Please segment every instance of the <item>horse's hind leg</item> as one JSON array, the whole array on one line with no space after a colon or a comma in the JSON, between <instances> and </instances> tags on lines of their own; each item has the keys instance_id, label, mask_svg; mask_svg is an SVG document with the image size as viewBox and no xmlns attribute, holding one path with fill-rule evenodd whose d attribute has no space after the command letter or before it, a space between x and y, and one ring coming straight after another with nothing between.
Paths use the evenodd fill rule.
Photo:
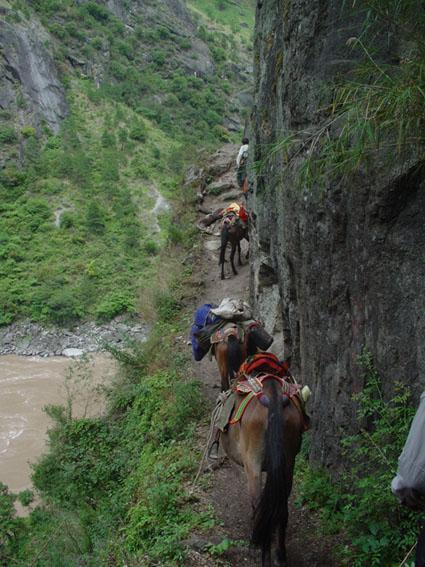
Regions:
<instances>
[{"instance_id":1,"label":"horse's hind leg","mask_svg":"<svg viewBox=\"0 0 425 567\"><path fill-rule=\"evenodd\" d=\"M271 554L271 549L269 548L266 550L262 550L262 567L272 567Z\"/></svg>"},{"instance_id":2,"label":"horse's hind leg","mask_svg":"<svg viewBox=\"0 0 425 567\"><path fill-rule=\"evenodd\" d=\"M229 373L227 361L227 346L223 343L217 343L215 350L215 355L217 362L219 370L221 381L221 391L227 391L230 386L228 376Z\"/></svg>"},{"instance_id":3,"label":"horse's hind leg","mask_svg":"<svg viewBox=\"0 0 425 567\"><path fill-rule=\"evenodd\" d=\"M244 469L247 477L248 491L251 503L253 514L259 502L261 494L261 465L259 465L254 462L244 462Z\"/></svg>"},{"instance_id":4,"label":"horse's hind leg","mask_svg":"<svg viewBox=\"0 0 425 567\"><path fill-rule=\"evenodd\" d=\"M241 255L241 246L240 241L239 239L237 244L238 250L238 265L241 266L242 266Z\"/></svg>"},{"instance_id":5,"label":"horse's hind leg","mask_svg":"<svg viewBox=\"0 0 425 567\"><path fill-rule=\"evenodd\" d=\"M276 562L275 564L279 567L287 567L288 563L287 562L287 558L285 541L286 533L286 525L279 527L278 540L278 545L276 553Z\"/></svg>"},{"instance_id":6,"label":"horse's hind leg","mask_svg":"<svg viewBox=\"0 0 425 567\"><path fill-rule=\"evenodd\" d=\"M236 250L236 244L232 243L232 247L230 256L231 264L234 275L237 275L238 273L235 267L234 262L234 258Z\"/></svg>"},{"instance_id":7,"label":"horse's hind leg","mask_svg":"<svg viewBox=\"0 0 425 567\"><path fill-rule=\"evenodd\" d=\"M224 247L224 251L222 248L220 251L220 260L219 265L221 265L221 280L225 279L224 271L225 259L225 252L226 244ZM223 244L222 247L223 249Z\"/></svg>"}]
</instances>

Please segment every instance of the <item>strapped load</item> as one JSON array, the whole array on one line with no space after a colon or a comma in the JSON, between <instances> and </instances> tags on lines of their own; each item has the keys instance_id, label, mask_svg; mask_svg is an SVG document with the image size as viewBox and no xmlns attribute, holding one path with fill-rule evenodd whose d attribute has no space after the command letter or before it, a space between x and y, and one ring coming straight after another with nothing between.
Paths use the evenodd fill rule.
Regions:
<instances>
[{"instance_id":1,"label":"strapped load","mask_svg":"<svg viewBox=\"0 0 425 567\"><path fill-rule=\"evenodd\" d=\"M243 205L236 203L232 203L224 209L222 214L223 220L223 224L232 225L237 222L241 223L243 227L246 227L248 223L248 215L246 210Z\"/></svg>"},{"instance_id":2,"label":"strapped load","mask_svg":"<svg viewBox=\"0 0 425 567\"><path fill-rule=\"evenodd\" d=\"M194 323L191 328L191 337L192 353L195 360L200 361L208 352L211 346L210 339L211 335L218 329L226 323L221 318L217 316L210 310L217 305L207 303L197 309L194 316Z\"/></svg>"},{"instance_id":3,"label":"strapped load","mask_svg":"<svg viewBox=\"0 0 425 567\"><path fill-rule=\"evenodd\" d=\"M242 300L225 297L222 301L219 306L212 309L211 310L212 313L223 319L234 321L246 321L252 319L252 314L250 306Z\"/></svg>"},{"instance_id":4,"label":"strapped load","mask_svg":"<svg viewBox=\"0 0 425 567\"><path fill-rule=\"evenodd\" d=\"M226 341L230 335L236 336L239 342L243 342L245 334L249 328L258 322L253 321L250 306L242 300L229 298L224 298L219 306L213 304L207 303L198 308L195 313L190 335L193 356L196 361L201 361L213 345L220 342ZM273 339L270 336L270 344L261 345L268 349Z\"/></svg>"}]
</instances>

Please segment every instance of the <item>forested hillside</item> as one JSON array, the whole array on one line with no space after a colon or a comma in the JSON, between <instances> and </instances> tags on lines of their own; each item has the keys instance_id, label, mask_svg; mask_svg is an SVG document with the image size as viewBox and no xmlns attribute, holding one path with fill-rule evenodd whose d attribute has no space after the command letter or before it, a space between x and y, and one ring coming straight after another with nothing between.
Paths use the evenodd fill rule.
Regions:
<instances>
[{"instance_id":1,"label":"forested hillside","mask_svg":"<svg viewBox=\"0 0 425 567\"><path fill-rule=\"evenodd\" d=\"M241 130L250 96L250 68L253 15L250 2L220 2L144 1L76 2L64 0L42 0L31 2L2 2L0 28L0 97L1 119L0 181L1 203L0 238L0 325L24 316L36 321L68 324L80 318L108 319L122 312L140 310L142 293L155 269L158 250L167 241L177 243L184 238L179 219L173 218L172 204L181 197L180 183L183 165L194 153L200 161L203 152L235 136Z\"/></svg>"},{"instance_id":2,"label":"forested hillside","mask_svg":"<svg viewBox=\"0 0 425 567\"><path fill-rule=\"evenodd\" d=\"M147 344L132 344L125 353L110 348L121 368L115 382L105 389L106 409L101 417L73 419L71 404L47 409L53 421L47 454L34 466L33 485L39 497L34 503L28 490L19 495L30 516L16 518L13 496L0 484L0 564L41 567L182 564L188 554L184 541L193 529L203 531L215 522L207 503L200 504L186 489L197 465L198 451L195 430L205 418L199 385L188 374L188 353L185 339L198 283L192 275L195 189L183 186L183 172L188 163L202 164L220 143L241 138L250 99L254 1L112 0L108 2L60 0L0 2L0 142L0 325L27 317L45 324L69 325L81 318L105 320L123 312L137 312L152 325Z\"/></svg>"}]
</instances>

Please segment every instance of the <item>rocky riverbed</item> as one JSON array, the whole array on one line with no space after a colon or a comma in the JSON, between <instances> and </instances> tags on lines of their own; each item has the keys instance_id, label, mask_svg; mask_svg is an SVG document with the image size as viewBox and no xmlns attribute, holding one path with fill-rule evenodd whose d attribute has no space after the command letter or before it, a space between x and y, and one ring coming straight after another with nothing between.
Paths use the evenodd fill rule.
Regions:
<instances>
[{"instance_id":1,"label":"rocky riverbed","mask_svg":"<svg viewBox=\"0 0 425 567\"><path fill-rule=\"evenodd\" d=\"M0 355L10 355L39 356L43 357L60 355L67 356L77 356L91 352L97 352L103 350L106 343L118 347L123 346L130 341L144 342L148 335L148 326L138 318L130 318L126 316L119 316L106 324L97 324L93 322L85 322L70 328L54 327L45 327L27 320L16 322L6 327L0 329Z\"/></svg>"}]
</instances>

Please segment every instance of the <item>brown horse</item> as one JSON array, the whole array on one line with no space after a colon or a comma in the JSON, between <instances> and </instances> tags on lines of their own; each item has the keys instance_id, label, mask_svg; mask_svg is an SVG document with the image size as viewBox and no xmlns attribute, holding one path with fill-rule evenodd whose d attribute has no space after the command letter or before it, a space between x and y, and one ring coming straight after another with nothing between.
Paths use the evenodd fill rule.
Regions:
<instances>
[{"instance_id":1,"label":"brown horse","mask_svg":"<svg viewBox=\"0 0 425 567\"><path fill-rule=\"evenodd\" d=\"M238 265L242 266L241 255L241 246L240 244L241 240L246 239L249 243L248 227L243 225L238 219L233 225L225 219L224 220L221 230L221 243L219 265L221 268L221 279L224 280L224 275L225 253L227 245L230 241L231 246L230 261L234 275L238 274L234 264L234 258L237 248L238 252ZM249 252L247 252L246 258L248 258Z\"/></svg>"},{"instance_id":2,"label":"brown horse","mask_svg":"<svg viewBox=\"0 0 425 567\"><path fill-rule=\"evenodd\" d=\"M244 337L241 343L236 336L231 335L224 341L214 344L213 349L213 353L216 359L220 374L221 380L221 390L225 391L229 389L231 380L236 376L240 366L248 356L255 354L259 350L267 350L271 345L273 341L273 337L267 332L259 321L255 321L248 326L244 333Z\"/></svg>"},{"instance_id":3,"label":"brown horse","mask_svg":"<svg viewBox=\"0 0 425 567\"><path fill-rule=\"evenodd\" d=\"M288 521L288 498L291 491L295 458L300 449L304 422L303 415L290 399L282 394L282 390L277 378L269 374L263 385L264 394L260 399L254 398L247 407L240 421L228 427L227 431L221 434L221 442L226 453L233 461L244 467L248 483L248 490L254 514L254 522L251 540L252 544L262 549L262 567L269 567L273 564L271 550L273 542L277 534L276 559L274 565L287 567L287 560L285 544L285 534ZM234 413L243 399L238 393ZM267 473L265 485L262 490L262 471Z\"/></svg>"}]
</instances>

